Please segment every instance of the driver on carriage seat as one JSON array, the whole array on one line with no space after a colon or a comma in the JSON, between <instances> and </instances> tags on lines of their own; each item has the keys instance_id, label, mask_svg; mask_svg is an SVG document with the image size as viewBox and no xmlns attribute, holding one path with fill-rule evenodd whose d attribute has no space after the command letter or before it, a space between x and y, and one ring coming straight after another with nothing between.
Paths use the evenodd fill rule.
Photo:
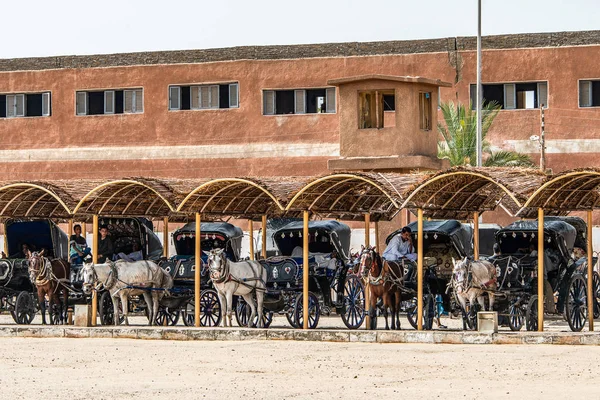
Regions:
<instances>
[{"instance_id":1,"label":"driver on carriage seat","mask_svg":"<svg viewBox=\"0 0 600 400\"><path fill-rule=\"evenodd\" d=\"M386 261L400 261L404 258L412 262L416 262L417 258L417 254L414 251L414 247L412 242L411 229L407 226L401 229L401 234L395 236L391 239L382 256Z\"/></svg>"}]
</instances>

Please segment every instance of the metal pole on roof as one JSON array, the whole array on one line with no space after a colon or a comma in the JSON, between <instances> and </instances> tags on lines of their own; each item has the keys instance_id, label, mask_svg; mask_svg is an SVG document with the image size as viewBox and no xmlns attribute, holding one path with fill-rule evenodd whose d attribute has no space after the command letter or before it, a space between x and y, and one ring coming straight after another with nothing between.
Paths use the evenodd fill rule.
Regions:
<instances>
[{"instance_id":1,"label":"metal pole on roof","mask_svg":"<svg viewBox=\"0 0 600 400\"><path fill-rule=\"evenodd\" d=\"M476 102L477 124L477 137L476 142L477 164L478 168L482 166L482 103L483 97L481 79L481 60L482 56L481 41L481 0L478 0L478 20L477 43L477 73Z\"/></svg>"},{"instance_id":2,"label":"metal pole on roof","mask_svg":"<svg viewBox=\"0 0 600 400\"><path fill-rule=\"evenodd\" d=\"M475 260L479 260L479 212L474 212L473 218L474 224L473 235L474 254L474 258Z\"/></svg>"},{"instance_id":3,"label":"metal pole on roof","mask_svg":"<svg viewBox=\"0 0 600 400\"><path fill-rule=\"evenodd\" d=\"M200 274L202 265L201 254L201 214L196 212L195 225L195 266L194 289L195 296L194 309L194 323L195 327L200 327L200 312L201 304L200 300L201 296L201 274ZM224 314L222 318L227 318Z\"/></svg>"},{"instance_id":4,"label":"metal pole on roof","mask_svg":"<svg viewBox=\"0 0 600 400\"><path fill-rule=\"evenodd\" d=\"M267 228L267 216L263 214L262 218L261 243L262 248L261 251L262 259L266 259L267 257L267 232L266 234Z\"/></svg>"},{"instance_id":5,"label":"metal pole on roof","mask_svg":"<svg viewBox=\"0 0 600 400\"><path fill-rule=\"evenodd\" d=\"M309 317L309 263L308 265L309 257L309 211L304 211L303 214L303 325L302 329L308 329Z\"/></svg>"},{"instance_id":6,"label":"metal pole on roof","mask_svg":"<svg viewBox=\"0 0 600 400\"><path fill-rule=\"evenodd\" d=\"M93 215L93 237L92 260L94 265L98 263L98 240L99 230L98 215ZM97 292L95 288L92 291L92 297L91 301L92 305L91 318L91 326L97 326ZM72 222L72 220L69 221Z\"/></svg>"},{"instance_id":7,"label":"metal pole on roof","mask_svg":"<svg viewBox=\"0 0 600 400\"><path fill-rule=\"evenodd\" d=\"M73 235L73 220L71 217L68 221L68 234L69 236Z\"/></svg>"},{"instance_id":8,"label":"metal pole on roof","mask_svg":"<svg viewBox=\"0 0 600 400\"><path fill-rule=\"evenodd\" d=\"M379 252L380 250L379 234L379 230L378 221L374 221L374 225L375 241L375 245Z\"/></svg>"},{"instance_id":9,"label":"metal pole on roof","mask_svg":"<svg viewBox=\"0 0 600 400\"><path fill-rule=\"evenodd\" d=\"M594 298L593 275L593 242L592 237L593 233L592 224L592 211L588 209L587 216L587 258L588 262L587 269L587 301L588 315L589 331L594 331Z\"/></svg>"},{"instance_id":10,"label":"metal pole on roof","mask_svg":"<svg viewBox=\"0 0 600 400\"><path fill-rule=\"evenodd\" d=\"M163 222L163 249L164 257L167 258L169 257L169 219L168 217L164 217Z\"/></svg>"},{"instance_id":11,"label":"metal pole on roof","mask_svg":"<svg viewBox=\"0 0 600 400\"><path fill-rule=\"evenodd\" d=\"M538 210L538 268L537 275L538 273L537 282L538 302L537 306L538 318L538 331L543 333L544 315L544 303L545 305L544 296L544 210L540 207Z\"/></svg>"},{"instance_id":12,"label":"metal pole on roof","mask_svg":"<svg viewBox=\"0 0 600 400\"><path fill-rule=\"evenodd\" d=\"M423 209L419 207L418 212L417 250L417 317L417 327L418 331L423 330L423 260L424 262L423 253Z\"/></svg>"}]
</instances>

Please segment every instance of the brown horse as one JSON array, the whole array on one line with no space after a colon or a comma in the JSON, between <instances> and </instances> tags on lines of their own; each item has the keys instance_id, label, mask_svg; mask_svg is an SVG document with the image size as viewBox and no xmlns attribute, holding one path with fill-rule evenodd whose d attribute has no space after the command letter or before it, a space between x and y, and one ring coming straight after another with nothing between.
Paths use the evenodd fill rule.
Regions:
<instances>
[{"instance_id":1,"label":"brown horse","mask_svg":"<svg viewBox=\"0 0 600 400\"><path fill-rule=\"evenodd\" d=\"M385 320L385 329L389 330L388 319L388 308L391 312L391 329L395 330L400 328L400 322L399 317L403 271L397 264L392 264L382 260L380 256L376 251L374 247L363 248L361 254L361 264L362 275L368 279L369 297L369 301L368 310L370 318L370 325L369 329L376 329L377 308L376 305L379 298L383 299L383 313Z\"/></svg>"},{"instance_id":2,"label":"brown horse","mask_svg":"<svg viewBox=\"0 0 600 400\"><path fill-rule=\"evenodd\" d=\"M42 313L42 323L46 325L46 295L48 296L50 309L50 322L64 324L67 320L68 296L68 290L66 285L69 281L70 271L70 264L62 259L54 259L50 260L44 256L44 249L40 252L29 252L28 256L29 262L29 272L31 281L36 286L37 290L39 306ZM56 306L59 311L59 321L52 321L52 314ZM62 294L62 302L59 295Z\"/></svg>"}]
</instances>

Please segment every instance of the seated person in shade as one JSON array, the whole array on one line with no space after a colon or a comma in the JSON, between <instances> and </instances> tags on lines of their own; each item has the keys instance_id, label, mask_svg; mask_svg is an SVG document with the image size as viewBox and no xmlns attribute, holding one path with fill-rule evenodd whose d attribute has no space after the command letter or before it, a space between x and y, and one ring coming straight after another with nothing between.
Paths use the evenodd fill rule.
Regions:
<instances>
[{"instance_id":1,"label":"seated person in shade","mask_svg":"<svg viewBox=\"0 0 600 400\"><path fill-rule=\"evenodd\" d=\"M128 254L126 254L122 252L118 253L117 258L129 262L131 262L143 260L143 254L140 248L140 245L136 242L134 242L132 246L132 252Z\"/></svg>"},{"instance_id":2,"label":"seated person in shade","mask_svg":"<svg viewBox=\"0 0 600 400\"><path fill-rule=\"evenodd\" d=\"M417 255L414 251L414 247L412 242L411 229L406 225L401 231L400 235L394 236L390 241L382 256L386 261L400 261L403 257L413 262L417 261Z\"/></svg>"},{"instance_id":3,"label":"seated person in shade","mask_svg":"<svg viewBox=\"0 0 600 400\"><path fill-rule=\"evenodd\" d=\"M114 253L114 249L113 244L111 239L108 235L108 228L105 224L100 227L100 236L98 242L98 263L104 263L108 260L112 259Z\"/></svg>"},{"instance_id":4,"label":"seated person in shade","mask_svg":"<svg viewBox=\"0 0 600 400\"><path fill-rule=\"evenodd\" d=\"M30 254L33 250L32 248L29 244L25 243L24 242L21 246L21 252L20 256L23 258L28 259ZM5 258L6 258L6 256L2 257Z\"/></svg>"},{"instance_id":5,"label":"seated person in shade","mask_svg":"<svg viewBox=\"0 0 600 400\"><path fill-rule=\"evenodd\" d=\"M91 254L91 250L88 246L85 238L81 235L82 231L81 226L78 224L73 227L74 234L70 238L70 244L69 255L71 264L79 265L83 264L84 259Z\"/></svg>"}]
</instances>

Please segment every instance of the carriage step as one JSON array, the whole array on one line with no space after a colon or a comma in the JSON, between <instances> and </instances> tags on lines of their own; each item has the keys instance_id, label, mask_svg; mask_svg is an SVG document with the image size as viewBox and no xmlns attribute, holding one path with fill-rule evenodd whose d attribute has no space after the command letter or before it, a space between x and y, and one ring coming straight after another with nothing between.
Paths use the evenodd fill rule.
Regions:
<instances>
[{"instance_id":1,"label":"carriage step","mask_svg":"<svg viewBox=\"0 0 600 400\"><path fill-rule=\"evenodd\" d=\"M489 334L494 333L498 333L498 312L489 312L481 311L477 313L477 325L479 333L487 333Z\"/></svg>"}]
</instances>

